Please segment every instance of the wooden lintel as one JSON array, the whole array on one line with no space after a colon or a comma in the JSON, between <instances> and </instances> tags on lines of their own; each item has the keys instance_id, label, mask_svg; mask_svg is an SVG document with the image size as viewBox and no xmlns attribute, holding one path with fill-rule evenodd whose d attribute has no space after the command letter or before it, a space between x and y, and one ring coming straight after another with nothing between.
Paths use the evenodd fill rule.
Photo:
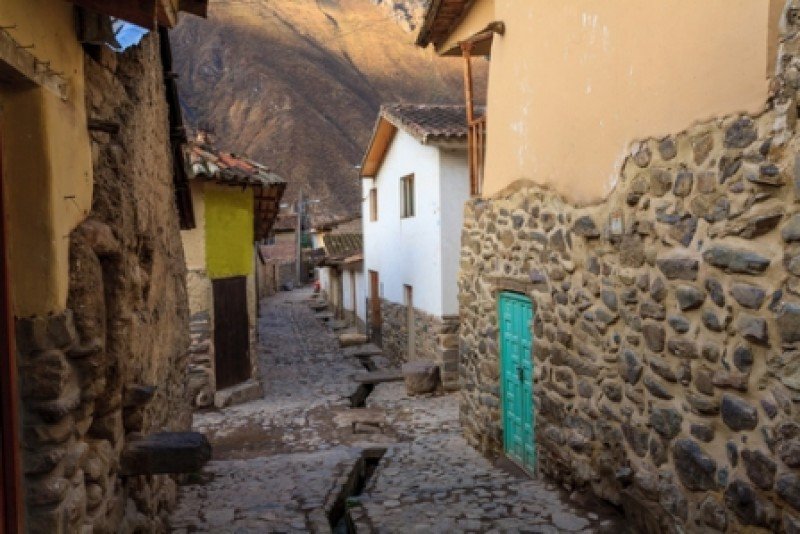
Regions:
<instances>
[{"instance_id":1,"label":"wooden lintel","mask_svg":"<svg viewBox=\"0 0 800 534\"><path fill-rule=\"evenodd\" d=\"M28 46L28 43L21 44L17 42L4 30L0 30L0 83L25 83L38 85L48 90L63 100L67 100L67 82L61 75L53 70L48 61L37 58Z\"/></svg>"},{"instance_id":2,"label":"wooden lintel","mask_svg":"<svg viewBox=\"0 0 800 534\"><path fill-rule=\"evenodd\" d=\"M208 0L179 0L179 9L182 11L205 18L207 17L208 5Z\"/></svg>"},{"instance_id":3,"label":"wooden lintel","mask_svg":"<svg viewBox=\"0 0 800 534\"><path fill-rule=\"evenodd\" d=\"M157 12L156 10L158 24L165 27L172 28L177 24L178 16L178 0L158 0L157 5Z\"/></svg>"}]
</instances>

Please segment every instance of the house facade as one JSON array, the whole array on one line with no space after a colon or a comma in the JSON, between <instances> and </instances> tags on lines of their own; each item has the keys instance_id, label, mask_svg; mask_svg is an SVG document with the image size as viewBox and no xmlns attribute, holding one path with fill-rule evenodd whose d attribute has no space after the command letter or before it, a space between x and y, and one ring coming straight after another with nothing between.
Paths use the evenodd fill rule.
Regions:
<instances>
[{"instance_id":1,"label":"house facade","mask_svg":"<svg viewBox=\"0 0 800 534\"><path fill-rule=\"evenodd\" d=\"M134 450L145 452L153 437L167 431L179 444L192 423L185 397L185 359L188 347L185 274L179 227L191 225L191 206L181 194L182 176L175 171L175 150L182 143L179 104L172 79L167 31L181 9L204 15L206 2L155 2L7 0L0 4L0 265L0 532L165 532L164 516L175 501L176 481L168 473L198 469L201 465L191 451L183 450L185 460L168 466L155 455L142 462L130 462ZM118 54L105 45L113 42L111 16L151 29L138 46Z\"/></svg>"},{"instance_id":2,"label":"house facade","mask_svg":"<svg viewBox=\"0 0 800 534\"><path fill-rule=\"evenodd\" d=\"M364 267L370 304L365 318L372 333L378 337L387 355L397 362L424 359L438 363L445 388L458 389L456 332L458 325L457 279L463 207L469 196L466 150L466 125L463 106L392 104L382 106L373 136L361 167L364 246Z\"/></svg>"},{"instance_id":3,"label":"house facade","mask_svg":"<svg viewBox=\"0 0 800 534\"><path fill-rule=\"evenodd\" d=\"M363 265L363 237L361 233L342 232L337 229L323 233L321 238L324 254L316 270L320 289L330 306L336 319L345 321L361 332L365 332L366 302L366 289ZM353 224L343 226L344 231Z\"/></svg>"},{"instance_id":4,"label":"house facade","mask_svg":"<svg viewBox=\"0 0 800 534\"><path fill-rule=\"evenodd\" d=\"M192 337L191 358L189 365L189 392L196 406L225 405L230 399L230 388L248 388L252 393L236 395L240 401L261 395L257 381L257 358L255 347L258 301L255 263L259 261L255 242L268 236L277 214L286 183L262 165L245 158L216 150L208 144L196 143L187 147L187 160L196 227L181 233L186 256L190 319Z\"/></svg>"},{"instance_id":5,"label":"house facade","mask_svg":"<svg viewBox=\"0 0 800 534\"><path fill-rule=\"evenodd\" d=\"M465 210L459 275L461 416L467 440L486 454L505 454L530 471L540 471L623 506L636 529L649 532L696 531L732 532L754 526L776 532L797 532L800 522L800 431L797 402L800 397L800 295L796 260L799 251L797 94L800 6L793 0L733 3L718 1L636 2L433 0L427 12L417 43L464 59L467 101L471 107L470 72L474 56L490 57L487 114L471 111L470 159L475 187Z\"/></svg>"}]
</instances>

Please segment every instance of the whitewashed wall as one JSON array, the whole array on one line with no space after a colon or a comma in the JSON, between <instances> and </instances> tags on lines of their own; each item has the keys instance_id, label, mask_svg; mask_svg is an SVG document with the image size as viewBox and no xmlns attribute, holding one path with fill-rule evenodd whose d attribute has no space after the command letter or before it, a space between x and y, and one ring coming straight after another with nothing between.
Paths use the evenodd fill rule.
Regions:
<instances>
[{"instance_id":1,"label":"whitewashed wall","mask_svg":"<svg viewBox=\"0 0 800 534\"><path fill-rule=\"evenodd\" d=\"M316 277L318 281L319 279L321 291L323 291L330 296L330 267L315 267Z\"/></svg>"},{"instance_id":2,"label":"whitewashed wall","mask_svg":"<svg viewBox=\"0 0 800 534\"><path fill-rule=\"evenodd\" d=\"M366 305L365 301L366 297L365 279L363 270L360 266L359 268L345 268L343 271L342 281L343 285L343 309L350 311L355 311L360 319L365 320L366 316ZM355 296L353 293L353 285L351 281L351 276L355 274ZM353 298L353 297L355 297L355 308Z\"/></svg>"},{"instance_id":3,"label":"whitewashed wall","mask_svg":"<svg viewBox=\"0 0 800 534\"><path fill-rule=\"evenodd\" d=\"M404 284L413 286L414 307L437 316L454 313L457 308L455 288L461 227L461 213L468 194L468 176L466 164L466 153L462 152L463 163L458 163L455 153L441 154L438 148L421 144L403 131L399 129L387 153L382 166L374 182L378 190L378 221L370 222L369 191L373 185L373 179L362 179L365 261L364 271L366 292L369 278L368 270L379 272L381 298L400 304L404 303ZM401 178L411 173L415 174L415 217L401 219ZM443 231L447 240L456 242L443 251ZM462 173L463 187L457 184L458 173ZM443 276L448 278L446 292L443 287ZM451 302L444 303L445 293ZM443 252L448 264L445 269ZM447 205L442 209L442 199Z\"/></svg>"},{"instance_id":4,"label":"whitewashed wall","mask_svg":"<svg viewBox=\"0 0 800 534\"><path fill-rule=\"evenodd\" d=\"M470 189L467 150L440 150L440 194L442 199L441 216L442 248L442 269L441 273L442 287L442 315L458 315L458 289L457 284L461 244L461 233L463 222L464 205L470 196Z\"/></svg>"}]
</instances>

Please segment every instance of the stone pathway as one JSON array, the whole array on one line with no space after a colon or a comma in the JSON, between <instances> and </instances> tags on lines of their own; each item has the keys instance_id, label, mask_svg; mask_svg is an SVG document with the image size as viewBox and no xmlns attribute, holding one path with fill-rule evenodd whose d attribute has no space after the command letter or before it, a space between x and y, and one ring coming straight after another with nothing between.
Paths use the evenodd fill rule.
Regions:
<instances>
[{"instance_id":1,"label":"stone pathway","mask_svg":"<svg viewBox=\"0 0 800 534\"><path fill-rule=\"evenodd\" d=\"M356 532L438 533L467 532L625 532L619 517L610 508L582 509L551 484L496 467L467 445L458 426L458 398L455 394L408 398L402 382L379 383L368 397L364 408L351 408L350 397L358 388L354 378L365 370L358 358L345 356L329 328L316 319L308 304L308 289L277 295L262 304L260 365L265 392L263 400L195 415L194 428L207 434L214 445L214 458L199 477L180 487L179 505L171 517L172 532L254 533L271 532L331 532L331 524L347 509ZM378 463L365 461L363 451L382 457ZM379 369L389 365L381 356L372 358ZM359 473L375 470L364 486ZM333 531L348 532L342 520Z\"/></svg>"}]
</instances>

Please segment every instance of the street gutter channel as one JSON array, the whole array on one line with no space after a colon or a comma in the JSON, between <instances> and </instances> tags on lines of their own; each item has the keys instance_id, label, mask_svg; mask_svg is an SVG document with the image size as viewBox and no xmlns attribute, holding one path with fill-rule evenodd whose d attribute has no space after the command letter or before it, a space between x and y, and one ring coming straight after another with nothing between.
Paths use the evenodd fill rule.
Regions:
<instances>
[{"instance_id":1,"label":"street gutter channel","mask_svg":"<svg viewBox=\"0 0 800 534\"><path fill-rule=\"evenodd\" d=\"M386 448L376 447L362 450L361 456L354 466L348 477L347 481L337 496L332 508L328 512L328 519L333 534L356 534L357 531L348 511L351 507L359 505L358 498L363 492L367 483L374 474L381 459L386 452Z\"/></svg>"},{"instance_id":2,"label":"street gutter channel","mask_svg":"<svg viewBox=\"0 0 800 534\"><path fill-rule=\"evenodd\" d=\"M375 384L360 384L354 393L349 398L350 400L351 408L364 408L366 405L366 400L370 394L375 390ZM360 359L361 363L368 372L376 371L377 367L374 363L371 358Z\"/></svg>"}]
</instances>

